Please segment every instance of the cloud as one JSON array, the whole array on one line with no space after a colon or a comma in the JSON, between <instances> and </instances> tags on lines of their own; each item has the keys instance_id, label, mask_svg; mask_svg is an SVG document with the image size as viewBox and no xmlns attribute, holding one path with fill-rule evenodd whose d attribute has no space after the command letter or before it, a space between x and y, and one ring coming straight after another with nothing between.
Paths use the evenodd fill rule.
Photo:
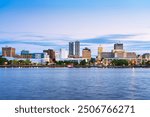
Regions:
<instances>
[{"instance_id":1,"label":"cloud","mask_svg":"<svg viewBox=\"0 0 150 117\"><path fill-rule=\"evenodd\" d=\"M20 48L24 48L29 50L36 51L38 51L34 49L40 48L39 50L46 48L51 48L57 50L58 50L61 48L68 48L68 42L70 41L79 40L81 43L81 50L85 47L91 48L93 55L97 55L97 49L100 43L103 46L105 51L111 51L113 48L113 44L119 42L125 43L124 44L124 46L125 50L130 51L144 52L148 52L150 49L150 41L149 39L150 35L146 34L114 34L104 35L93 38L82 38L78 39L74 38L73 39L74 35L58 34L39 33L31 32L2 32L1 30L0 35L0 47L7 45L11 46L14 45L17 50L20 50ZM24 46L26 47L21 47Z\"/></svg>"},{"instance_id":2,"label":"cloud","mask_svg":"<svg viewBox=\"0 0 150 117\"><path fill-rule=\"evenodd\" d=\"M0 32L0 44L29 44L33 45L46 46L51 46L62 45L66 44L64 43L67 39L68 42L67 38L66 38L61 35L62 36L57 35L53 36L55 35L50 35L49 37L49 34L38 34L34 33L20 32L16 33L18 32L11 33L7 32Z\"/></svg>"},{"instance_id":3,"label":"cloud","mask_svg":"<svg viewBox=\"0 0 150 117\"><path fill-rule=\"evenodd\" d=\"M127 51L131 51L139 53L137 54L148 52L146 53L150 53L150 37L149 39L150 35L148 34L109 34L111 35L106 35L94 38L86 39L80 41L83 43L87 43L85 44L93 45L93 48L94 49L96 45L94 44L102 44L106 52L107 51L111 51L113 48L113 44L116 43L120 42L124 44L124 49Z\"/></svg>"},{"instance_id":4,"label":"cloud","mask_svg":"<svg viewBox=\"0 0 150 117\"><path fill-rule=\"evenodd\" d=\"M121 41L126 41L126 39L131 38L139 35L137 34L112 34L110 35L106 35L94 38L87 39L81 40L81 42L92 43L113 43Z\"/></svg>"}]
</instances>

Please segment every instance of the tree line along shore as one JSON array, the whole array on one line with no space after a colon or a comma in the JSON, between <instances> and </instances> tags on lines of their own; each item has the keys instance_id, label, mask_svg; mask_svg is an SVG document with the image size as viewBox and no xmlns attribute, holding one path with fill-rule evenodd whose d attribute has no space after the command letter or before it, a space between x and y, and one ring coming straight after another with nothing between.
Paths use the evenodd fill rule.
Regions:
<instances>
[{"instance_id":1,"label":"tree line along shore","mask_svg":"<svg viewBox=\"0 0 150 117\"><path fill-rule=\"evenodd\" d=\"M25 68L36 67L52 67L50 68L57 67L69 67L67 66L71 65L71 67L79 68L81 67L85 68L84 67L88 68L89 67L107 68L134 68L132 67L139 68L150 68L150 61L144 62L143 61L141 65L137 65L131 64L126 60L116 60L116 59L112 61L111 62L110 64L106 66L100 65L96 65L94 59L90 59L92 60L87 62L84 60L80 62L81 63L70 61L55 61L55 62L50 64L48 63L47 63L43 65L44 64L39 64L31 63L31 61L29 60L8 60L5 58L0 58L0 66L1 68L6 67L10 68L11 67L21 67Z\"/></svg>"}]
</instances>

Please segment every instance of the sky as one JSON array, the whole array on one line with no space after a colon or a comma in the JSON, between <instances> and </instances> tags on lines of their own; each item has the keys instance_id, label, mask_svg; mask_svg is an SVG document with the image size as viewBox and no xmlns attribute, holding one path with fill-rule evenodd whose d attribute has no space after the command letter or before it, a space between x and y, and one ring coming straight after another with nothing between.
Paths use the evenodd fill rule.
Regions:
<instances>
[{"instance_id":1,"label":"sky","mask_svg":"<svg viewBox=\"0 0 150 117\"><path fill-rule=\"evenodd\" d=\"M97 49L100 44L104 47L104 51L111 51L113 48L113 44L119 42L124 43L124 49L127 51L134 51L138 53L136 54L150 53L150 0L0 0L0 48L7 46L15 47L18 54L19 54L21 50L30 50L30 52L41 52L45 49L54 49L57 51L61 48L68 48L68 41L74 41L79 40L81 43L81 49L87 47L92 50L92 55L97 55ZM1 48L0 51L1 54Z\"/></svg>"}]
</instances>

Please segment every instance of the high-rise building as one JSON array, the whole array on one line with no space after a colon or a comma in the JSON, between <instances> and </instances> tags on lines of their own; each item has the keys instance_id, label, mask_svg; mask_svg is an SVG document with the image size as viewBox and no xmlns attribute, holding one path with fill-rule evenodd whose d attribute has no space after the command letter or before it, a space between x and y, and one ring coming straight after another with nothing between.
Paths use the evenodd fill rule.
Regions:
<instances>
[{"instance_id":1,"label":"high-rise building","mask_svg":"<svg viewBox=\"0 0 150 117\"><path fill-rule=\"evenodd\" d=\"M49 56L51 62L54 62L56 60L55 55L55 51L53 49L49 49L47 50L43 50L43 52L47 53Z\"/></svg>"},{"instance_id":2,"label":"high-rise building","mask_svg":"<svg viewBox=\"0 0 150 117\"><path fill-rule=\"evenodd\" d=\"M60 59L64 59L68 58L68 51L67 50L62 48L61 50L60 48Z\"/></svg>"},{"instance_id":3,"label":"high-rise building","mask_svg":"<svg viewBox=\"0 0 150 117\"><path fill-rule=\"evenodd\" d=\"M123 50L123 44L121 43L118 43L114 44L114 50Z\"/></svg>"},{"instance_id":4,"label":"high-rise building","mask_svg":"<svg viewBox=\"0 0 150 117\"><path fill-rule=\"evenodd\" d=\"M86 48L82 50L82 58L87 58L85 59L91 60L91 50L86 47Z\"/></svg>"},{"instance_id":5,"label":"high-rise building","mask_svg":"<svg viewBox=\"0 0 150 117\"><path fill-rule=\"evenodd\" d=\"M80 57L80 42L79 41L75 41L75 57Z\"/></svg>"},{"instance_id":6,"label":"high-rise building","mask_svg":"<svg viewBox=\"0 0 150 117\"><path fill-rule=\"evenodd\" d=\"M73 56L74 54L74 42L69 42L69 57Z\"/></svg>"},{"instance_id":7,"label":"high-rise building","mask_svg":"<svg viewBox=\"0 0 150 117\"><path fill-rule=\"evenodd\" d=\"M72 58L79 58L80 56L80 42L78 41L74 41L76 42L69 42L69 57Z\"/></svg>"},{"instance_id":8,"label":"high-rise building","mask_svg":"<svg viewBox=\"0 0 150 117\"><path fill-rule=\"evenodd\" d=\"M124 49L123 48L123 44L121 43L118 43L114 44L114 50L111 51L114 53L114 58L125 58L126 57L126 53Z\"/></svg>"},{"instance_id":9,"label":"high-rise building","mask_svg":"<svg viewBox=\"0 0 150 117\"><path fill-rule=\"evenodd\" d=\"M9 47L2 47L2 55L6 57L15 57L16 53L15 52L15 48Z\"/></svg>"},{"instance_id":10,"label":"high-rise building","mask_svg":"<svg viewBox=\"0 0 150 117\"><path fill-rule=\"evenodd\" d=\"M100 45L98 48L98 60L101 60L102 58L103 47Z\"/></svg>"}]
</instances>

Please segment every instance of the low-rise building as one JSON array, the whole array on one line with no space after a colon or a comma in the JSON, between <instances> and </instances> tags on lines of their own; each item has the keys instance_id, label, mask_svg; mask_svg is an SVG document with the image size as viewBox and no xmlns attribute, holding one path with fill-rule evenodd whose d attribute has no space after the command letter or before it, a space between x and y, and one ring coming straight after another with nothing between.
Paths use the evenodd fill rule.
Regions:
<instances>
[{"instance_id":1,"label":"low-rise building","mask_svg":"<svg viewBox=\"0 0 150 117\"><path fill-rule=\"evenodd\" d=\"M49 49L47 50L43 50L43 52L48 54L49 56L50 62L54 62L56 59L55 55L55 51L53 49Z\"/></svg>"},{"instance_id":2,"label":"low-rise building","mask_svg":"<svg viewBox=\"0 0 150 117\"><path fill-rule=\"evenodd\" d=\"M101 55L102 58L114 58L114 54L111 52L102 52Z\"/></svg>"},{"instance_id":3,"label":"low-rise building","mask_svg":"<svg viewBox=\"0 0 150 117\"><path fill-rule=\"evenodd\" d=\"M150 59L150 53L144 53L146 54L142 54L144 55L142 56L144 60L149 61Z\"/></svg>"}]
</instances>

